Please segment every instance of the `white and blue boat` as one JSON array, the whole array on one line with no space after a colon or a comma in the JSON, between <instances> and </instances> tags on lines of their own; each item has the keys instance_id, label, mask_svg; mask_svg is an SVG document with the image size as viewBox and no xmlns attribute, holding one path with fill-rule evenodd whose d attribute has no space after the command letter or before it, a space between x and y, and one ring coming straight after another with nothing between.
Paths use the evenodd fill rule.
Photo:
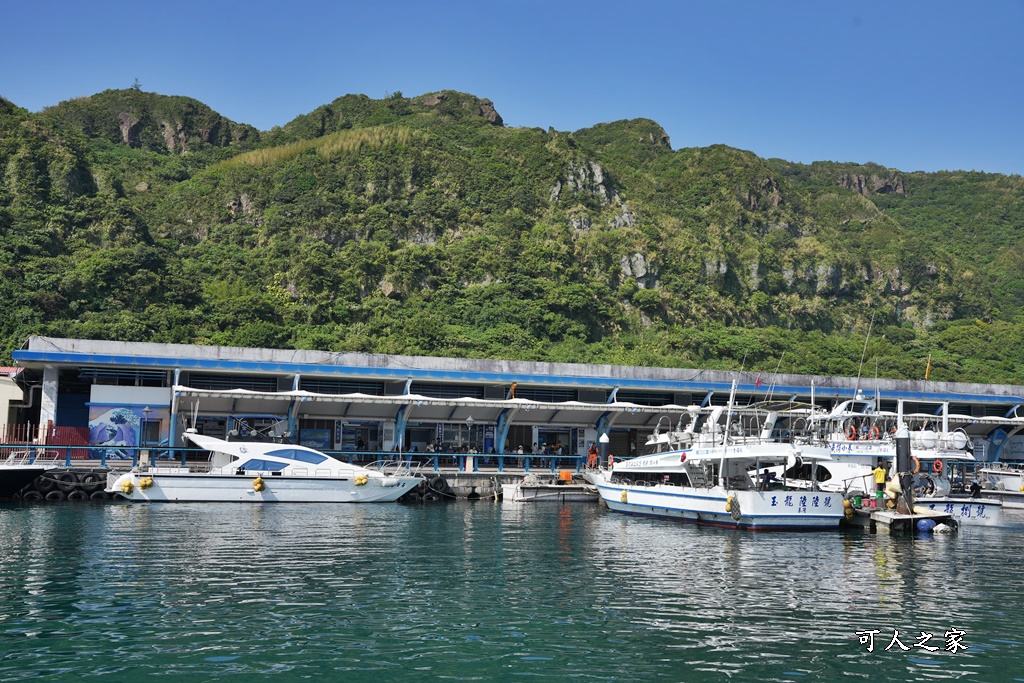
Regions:
<instances>
[{"instance_id":1,"label":"white and blue boat","mask_svg":"<svg viewBox=\"0 0 1024 683\"><path fill-rule=\"evenodd\" d=\"M610 511L723 527L756 530L802 530L835 529L848 512L842 493L789 487L781 480L763 477L764 471L779 468L809 467L813 472L820 463L831 461L828 449L803 438L807 410L787 403L774 403L740 409L691 407L675 427L661 432L661 421L646 444L644 456L615 461L611 467L587 473Z\"/></svg>"},{"instance_id":2,"label":"white and blue boat","mask_svg":"<svg viewBox=\"0 0 1024 683\"><path fill-rule=\"evenodd\" d=\"M876 401L859 397L841 403L828 413L815 413L810 420L815 433L821 433L833 459L821 465L813 475L807 467L775 470L775 474L792 487L807 489L811 488L842 493L848 498L871 500L876 494L874 468L880 465L887 471L887 478L892 480L896 453L896 431L903 426L908 431L912 466L913 497L916 513L934 512L951 515L958 523L973 526L998 526L1002 524L1002 502L990 496L973 495L965 490L967 472L977 464L971 440L961 425L976 423L985 418L949 414L946 402L936 414L904 414L901 400L896 412L875 411ZM896 497L890 483L882 500L874 499L872 507ZM958 486L954 486L950 474L957 471Z\"/></svg>"}]
</instances>

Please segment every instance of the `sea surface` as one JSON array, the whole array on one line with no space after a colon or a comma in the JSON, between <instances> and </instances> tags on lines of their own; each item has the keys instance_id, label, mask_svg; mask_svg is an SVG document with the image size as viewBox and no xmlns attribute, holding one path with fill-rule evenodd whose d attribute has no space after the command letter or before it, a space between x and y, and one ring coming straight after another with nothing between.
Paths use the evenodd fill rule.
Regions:
<instances>
[{"instance_id":1,"label":"sea surface","mask_svg":"<svg viewBox=\"0 0 1024 683\"><path fill-rule=\"evenodd\" d=\"M892 536L851 530L797 534L734 532L620 515L593 504L514 504L483 500L409 505L310 505L47 503L0 504L0 682L17 681L440 681L956 681L987 682L1024 681L1024 515L1013 528L963 528L958 535Z\"/></svg>"}]
</instances>

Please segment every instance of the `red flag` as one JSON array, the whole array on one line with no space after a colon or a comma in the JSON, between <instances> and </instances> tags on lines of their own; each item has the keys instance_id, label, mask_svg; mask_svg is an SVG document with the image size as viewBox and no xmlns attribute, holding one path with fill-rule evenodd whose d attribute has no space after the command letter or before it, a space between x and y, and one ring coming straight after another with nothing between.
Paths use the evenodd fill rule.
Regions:
<instances>
[{"instance_id":1,"label":"red flag","mask_svg":"<svg viewBox=\"0 0 1024 683\"><path fill-rule=\"evenodd\" d=\"M762 385L761 377L760 372L757 376L755 383L755 386L758 387Z\"/></svg>"}]
</instances>

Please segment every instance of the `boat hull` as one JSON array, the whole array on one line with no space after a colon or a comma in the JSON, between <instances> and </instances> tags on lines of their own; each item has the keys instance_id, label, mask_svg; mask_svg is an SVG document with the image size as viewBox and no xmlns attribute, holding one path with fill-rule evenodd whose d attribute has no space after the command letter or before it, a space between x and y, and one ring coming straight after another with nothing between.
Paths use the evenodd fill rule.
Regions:
<instances>
[{"instance_id":1,"label":"boat hull","mask_svg":"<svg viewBox=\"0 0 1024 683\"><path fill-rule=\"evenodd\" d=\"M972 526L999 526L1003 524L1002 512L1003 504L998 500L986 498L944 497L946 498L924 498L915 500L915 509L924 508L934 512L949 514L961 525Z\"/></svg>"},{"instance_id":2,"label":"boat hull","mask_svg":"<svg viewBox=\"0 0 1024 683\"><path fill-rule=\"evenodd\" d=\"M17 465L9 466L3 464L0 468L0 499L6 499L12 497L47 471L47 467L37 467L25 465Z\"/></svg>"},{"instance_id":3,"label":"boat hull","mask_svg":"<svg viewBox=\"0 0 1024 683\"><path fill-rule=\"evenodd\" d=\"M225 475L204 473L134 472L109 479L107 492L132 502L229 502L252 503L292 502L309 503L366 503L395 501L422 481L419 477L370 478L365 484L359 485L354 478L279 476L262 476L263 488L257 491L255 475Z\"/></svg>"},{"instance_id":4,"label":"boat hull","mask_svg":"<svg viewBox=\"0 0 1024 683\"><path fill-rule=\"evenodd\" d=\"M704 488L669 486L640 487L610 483L596 476L593 481L597 486L602 499L612 511L635 515L668 519L710 526L756 530L813 530L836 529L845 516L842 495L837 493L802 491L729 491L720 487ZM734 510L738 502L739 511Z\"/></svg>"}]
</instances>

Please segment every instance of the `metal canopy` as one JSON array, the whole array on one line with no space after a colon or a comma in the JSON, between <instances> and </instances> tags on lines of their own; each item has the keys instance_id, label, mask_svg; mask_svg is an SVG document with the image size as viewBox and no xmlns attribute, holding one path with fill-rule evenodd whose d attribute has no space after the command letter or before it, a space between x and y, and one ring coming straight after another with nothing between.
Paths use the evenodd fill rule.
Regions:
<instances>
[{"instance_id":1,"label":"metal canopy","mask_svg":"<svg viewBox=\"0 0 1024 683\"><path fill-rule=\"evenodd\" d=\"M627 402L589 403L574 401L548 403L516 398L503 400L468 398L438 398L412 394L378 396L358 393L344 394L323 394L300 390L281 392L262 392L238 389L230 390L209 390L177 385L173 388L178 412L189 413L196 407L201 415L223 415L252 412L288 414L294 409L297 416L308 419L393 420L404 406L406 419L410 422L460 423L472 417L476 424L497 423L500 414L517 415L528 424L579 427L593 427L605 416L619 428L633 428L651 426L659 415L684 413L688 408L679 405L647 406Z\"/></svg>"}]
</instances>

